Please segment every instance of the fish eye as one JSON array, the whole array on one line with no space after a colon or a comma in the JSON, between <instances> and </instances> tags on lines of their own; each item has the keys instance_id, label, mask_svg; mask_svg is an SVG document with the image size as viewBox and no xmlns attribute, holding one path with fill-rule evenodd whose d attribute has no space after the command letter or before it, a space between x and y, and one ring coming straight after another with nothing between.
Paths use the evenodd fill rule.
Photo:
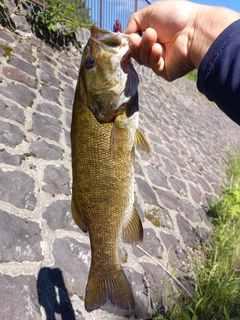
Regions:
<instances>
[{"instance_id":1,"label":"fish eye","mask_svg":"<svg viewBox=\"0 0 240 320\"><path fill-rule=\"evenodd\" d=\"M93 68L96 64L97 60L92 56L91 56L87 59L86 63L86 67L89 69Z\"/></svg>"}]
</instances>

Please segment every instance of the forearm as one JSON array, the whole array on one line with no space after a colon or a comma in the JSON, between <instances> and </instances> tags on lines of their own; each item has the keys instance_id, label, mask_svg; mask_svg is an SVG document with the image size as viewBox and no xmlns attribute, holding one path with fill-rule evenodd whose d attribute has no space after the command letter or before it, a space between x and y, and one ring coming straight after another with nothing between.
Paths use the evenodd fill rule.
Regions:
<instances>
[{"instance_id":1,"label":"forearm","mask_svg":"<svg viewBox=\"0 0 240 320\"><path fill-rule=\"evenodd\" d=\"M209 100L213 101L234 121L240 125L240 20L237 20L229 26L217 37L204 57L200 65L198 75L198 80L197 84L199 91L203 93Z\"/></svg>"}]
</instances>

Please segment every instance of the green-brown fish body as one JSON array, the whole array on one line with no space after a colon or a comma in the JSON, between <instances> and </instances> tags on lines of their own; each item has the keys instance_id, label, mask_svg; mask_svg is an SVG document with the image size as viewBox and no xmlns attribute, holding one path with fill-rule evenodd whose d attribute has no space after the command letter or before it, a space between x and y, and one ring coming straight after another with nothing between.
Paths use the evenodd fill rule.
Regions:
<instances>
[{"instance_id":1,"label":"green-brown fish body","mask_svg":"<svg viewBox=\"0 0 240 320\"><path fill-rule=\"evenodd\" d=\"M107 32L94 27L91 31L91 36L84 50L75 95L71 132L73 180L72 207L73 218L82 230L89 233L90 237L92 257L85 298L85 307L87 311L95 310L104 304L108 299L115 305L123 309L133 309L135 305L133 294L118 257L118 244L122 234L124 241L135 243L142 240L143 233L142 225L134 205L134 143L148 151L148 145L138 128L138 97L137 88L138 82L136 73L130 64L124 72L121 67L121 58L124 53L120 52L128 44L123 34Z\"/></svg>"}]
</instances>

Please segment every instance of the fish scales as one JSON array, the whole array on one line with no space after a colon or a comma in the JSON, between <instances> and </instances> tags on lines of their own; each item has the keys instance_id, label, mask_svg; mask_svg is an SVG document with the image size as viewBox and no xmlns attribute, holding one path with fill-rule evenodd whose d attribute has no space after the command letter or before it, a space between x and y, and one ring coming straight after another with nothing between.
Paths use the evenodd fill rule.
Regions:
<instances>
[{"instance_id":1,"label":"fish scales","mask_svg":"<svg viewBox=\"0 0 240 320\"><path fill-rule=\"evenodd\" d=\"M104 55L98 53L105 49L106 45L90 40L84 51L79 74L79 78L75 93L71 132L73 180L72 203L72 212L74 220L84 232L89 231L92 257L85 297L85 307L87 311L92 311L102 306L109 299L112 304L124 309L133 309L135 305L133 294L129 283L121 266L118 254L118 245L122 234L124 240L132 243L141 241L143 234L142 225L134 205L134 144L138 139L140 144L145 142L138 128L138 96L137 91L132 90L133 94L130 98L124 98L124 109L121 104L114 111L115 105L109 107L108 99L114 96L118 98L113 90L109 95L108 82L104 80L104 89L102 89L101 82L103 70ZM91 37L101 37L101 29L93 28ZM118 41L112 32L106 42L108 46L111 42L111 37L114 37L114 47ZM104 65L110 77L112 71L116 71L116 67ZM101 87L101 100L95 95L99 93L96 83ZM97 100L97 115L92 104ZM99 68L94 65L95 57L98 62ZM117 83L113 83L110 87L116 89ZM93 82L94 90L88 90ZM117 68L120 68L120 61L118 57ZM128 76L123 75L123 79L127 82ZM116 94L122 94L122 89ZM112 62L114 62L114 52ZM103 96L106 91L106 97Z\"/></svg>"}]
</instances>

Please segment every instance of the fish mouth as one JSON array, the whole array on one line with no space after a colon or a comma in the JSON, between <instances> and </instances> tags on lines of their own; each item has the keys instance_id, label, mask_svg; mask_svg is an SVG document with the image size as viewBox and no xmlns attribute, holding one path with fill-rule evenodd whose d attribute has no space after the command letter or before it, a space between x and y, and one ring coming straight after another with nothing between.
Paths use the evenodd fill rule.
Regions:
<instances>
[{"instance_id":1,"label":"fish mouth","mask_svg":"<svg viewBox=\"0 0 240 320\"><path fill-rule=\"evenodd\" d=\"M118 98L115 100L116 104L111 106L110 108L106 107L107 112L103 112L100 114L95 115L95 116L99 122L110 122L114 119L120 114L124 112L125 107L130 100L137 92L139 81L138 76L131 62L131 56L129 48L129 35L118 32L113 32L95 27L94 25L91 29L91 37L93 42L94 42L106 51L113 54L114 58L119 61L119 66L125 76L123 76L125 84L120 92L118 92ZM92 89L96 92L99 92L101 95L101 91L105 91L114 92L114 87L118 86L119 77L113 83L112 80L106 81L99 86Z\"/></svg>"},{"instance_id":2,"label":"fish mouth","mask_svg":"<svg viewBox=\"0 0 240 320\"><path fill-rule=\"evenodd\" d=\"M91 35L92 41L96 43L106 51L114 54L114 57L120 61L120 66L124 73L128 75L136 84L137 89L139 82L137 74L133 67L131 63L131 56L129 48L129 35L123 33L117 32L113 32L92 26L91 29ZM94 88L94 90L106 90L110 89L113 85L109 80L101 85L101 87ZM127 89L127 96L131 95L131 90ZM127 83L127 88L129 85Z\"/></svg>"},{"instance_id":3,"label":"fish mouth","mask_svg":"<svg viewBox=\"0 0 240 320\"><path fill-rule=\"evenodd\" d=\"M106 51L111 52L118 56L119 60L121 61L123 56L125 56L125 54L130 53L129 48L129 39L130 35L118 32L113 32L95 27L96 26L92 26L91 29L91 36L92 40L105 49ZM127 66L127 60L129 63L130 59L124 59L125 63L124 67L125 66Z\"/></svg>"},{"instance_id":4,"label":"fish mouth","mask_svg":"<svg viewBox=\"0 0 240 320\"><path fill-rule=\"evenodd\" d=\"M114 32L98 28L95 26L91 26L91 36L93 41L97 42L100 46L104 46L105 49L115 54L119 59L121 68L126 75L127 73L127 79L125 88L121 95L121 96L125 96L124 101L119 101L114 110L118 109L121 105L127 102L130 98L136 94L139 83L139 79L137 73L133 67L131 60L131 56L129 48L129 39L130 35L118 32ZM110 90L112 87L112 83L107 82L100 87L93 89L98 90Z\"/></svg>"},{"instance_id":5,"label":"fish mouth","mask_svg":"<svg viewBox=\"0 0 240 320\"><path fill-rule=\"evenodd\" d=\"M113 48L121 48L125 46L128 46L129 48L129 38L130 36L126 34L118 32L114 32L98 28L96 26L92 26L91 29L91 37L95 40L100 42L100 43Z\"/></svg>"}]
</instances>

